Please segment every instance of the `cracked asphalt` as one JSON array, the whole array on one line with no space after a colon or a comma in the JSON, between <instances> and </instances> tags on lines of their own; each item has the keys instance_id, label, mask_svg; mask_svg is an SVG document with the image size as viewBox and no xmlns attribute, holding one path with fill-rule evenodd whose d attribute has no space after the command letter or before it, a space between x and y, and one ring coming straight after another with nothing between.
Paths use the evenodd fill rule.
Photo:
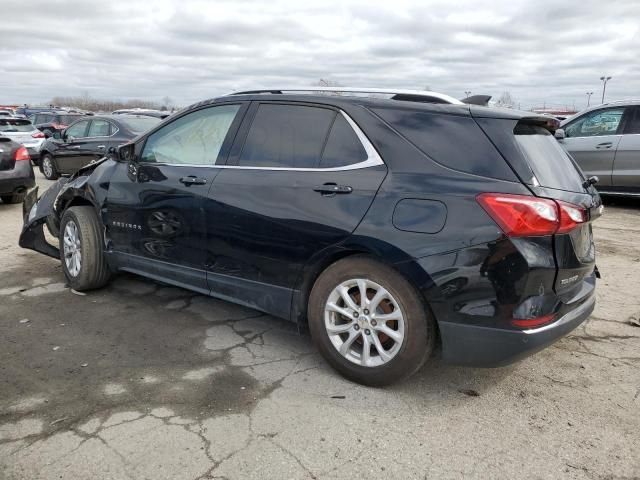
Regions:
<instances>
[{"instance_id":1,"label":"cracked asphalt","mask_svg":"<svg viewBox=\"0 0 640 480\"><path fill-rule=\"evenodd\" d=\"M255 311L129 275L121 275L106 288L79 296L65 287L59 262L16 246L21 223L21 205L0 205L0 479L194 479L527 478L623 479L640 478L640 328L632 324L640 321L640 201L608 203L605 216L595 224L599 268L603 276L598 287L598 304L592 317L573 333L550 348L515 365L498 369L476 369L447 366L436 358L409 381L383 389L367 388L345 381L324 364L306 334L300 335L295 326Z\"/></svg>"}]
</instances>

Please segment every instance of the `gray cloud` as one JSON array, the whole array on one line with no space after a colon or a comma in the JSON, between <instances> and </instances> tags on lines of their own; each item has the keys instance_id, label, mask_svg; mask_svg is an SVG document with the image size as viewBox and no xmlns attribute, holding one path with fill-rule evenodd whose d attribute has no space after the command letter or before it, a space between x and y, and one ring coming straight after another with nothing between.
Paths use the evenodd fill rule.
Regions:
<instances>
[{"instance_id":1,"label":"gray cloud","mask_svg":"<svg viewBox=\"0 0 640 480\"><path fill-rule=\"evenodd\" d=\"M601 91L599 77L604 74L615 77L607 87L607 99L640 97L640 4L636 0L603 2L591 0L539 1L496 1L490 2L397 0L393 2L329 1L308 6L291 0L255 1L155 0L114 0L107 2L28 0L3 0L0 27L0 103L45 102L54 96L78 95L86 91L95 98L140 98L159 100L168 95L180 106L236 89L278 85L311 85L323 76L346 85L409 88L430 88L461 98L466 90L498 96L507 89L524 109L540 104L585 106L585 91Z\"/></svg>"}]
</instances>

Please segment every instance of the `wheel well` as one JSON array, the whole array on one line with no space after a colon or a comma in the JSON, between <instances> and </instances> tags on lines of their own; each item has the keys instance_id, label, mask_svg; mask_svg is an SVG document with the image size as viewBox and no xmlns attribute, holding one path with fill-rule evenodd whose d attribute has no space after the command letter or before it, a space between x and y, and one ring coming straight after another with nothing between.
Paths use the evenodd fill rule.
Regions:
<instances>
[{"instance_id":1,"label":"wheel well","mask_svg":"<svg viewBox=\"0 0 640 480\"><path fill-rule=\"evenodd\" d=\"M342 250L335 253L324 258L313 266L305 275L302 285L299 291L297 299L294 297L292 313L291 319L296 321L300 329L307 330L308 328L307 307L310 294L314 284L321 273L334 263L345 258L356 256L368 257L372 259L385 264L397 271L399 270L378 256L364 250ZM416 289L426 308L435 321L436 337L436 345L441 346L441 341L440 331L437 319L428 300L415 282L408 276L399 271L402 276Z\"/></svg>"}]
</instances>

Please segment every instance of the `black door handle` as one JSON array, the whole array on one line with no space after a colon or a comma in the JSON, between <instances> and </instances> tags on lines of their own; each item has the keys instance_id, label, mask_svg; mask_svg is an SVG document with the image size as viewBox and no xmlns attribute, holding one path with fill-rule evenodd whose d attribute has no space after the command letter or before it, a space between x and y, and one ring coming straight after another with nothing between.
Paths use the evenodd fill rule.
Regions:
<instances>
[{"instance_id":1,"label":"black door handle","mask_svg":"<svg viewBox=\"0 0 640 480\"><path fill-rule=\"evenodd\" d=\"M596 145L596 149L608 149L612 147L612 142L604 142Z\"/></svg>"},{"instance_id":2,"label":"black door handle","mask_svg":"<svg viewBox=\"0 0 640 480\"><path fill-rule=\"evenodd\" d=\"M326 183L319 186L314 187L314 191L318 192L325 196L331 196L337 194L347 194L351 193L354 189L350 186L340 185L333 183Z\"/></svg>"},{"instance_id":3,"label":"black door handle","mask_svg":"<svg viewBox=\"0 0 640 480\"><path fill-rule=\"evenodd\" d=\"M196 185L203 185L207 183L206 179L200 178L193 176L187 176L179 179L180 182L187 186Z\"/></svg>"}]
</instances>

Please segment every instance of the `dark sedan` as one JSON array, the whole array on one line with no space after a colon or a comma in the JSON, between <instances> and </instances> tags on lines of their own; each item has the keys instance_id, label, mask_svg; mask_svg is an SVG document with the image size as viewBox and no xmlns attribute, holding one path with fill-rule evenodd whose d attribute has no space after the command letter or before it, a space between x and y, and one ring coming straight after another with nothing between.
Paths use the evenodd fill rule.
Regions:
<instances>
[{"instance_id":1,"label":"dark sedan","mask_svg":"<svg viewBox=\"0 0 640 480\"><path fill-rule=\"evenodd\" d=\"M18 203L22 202L27 190L35 186L35 179L27 148L7 137L0 137L0 198L3 203Z\"/></svg>"},{"instance_id":2,"label":"dark sedan","mask_svg":"<svg viewBox=\"0 0 640 480\"><path fill-rule=\"evenodd\" d=\"M84 166L104 156L109 154L109 149L125 143L151 128L162 120L152 117L132 115L106 115L87 117L74 123L60 133L48 138L42 146L40 168L45 177L49 179L56 179L61 175L74 173Z\"/></svg>"}]
</instances>

